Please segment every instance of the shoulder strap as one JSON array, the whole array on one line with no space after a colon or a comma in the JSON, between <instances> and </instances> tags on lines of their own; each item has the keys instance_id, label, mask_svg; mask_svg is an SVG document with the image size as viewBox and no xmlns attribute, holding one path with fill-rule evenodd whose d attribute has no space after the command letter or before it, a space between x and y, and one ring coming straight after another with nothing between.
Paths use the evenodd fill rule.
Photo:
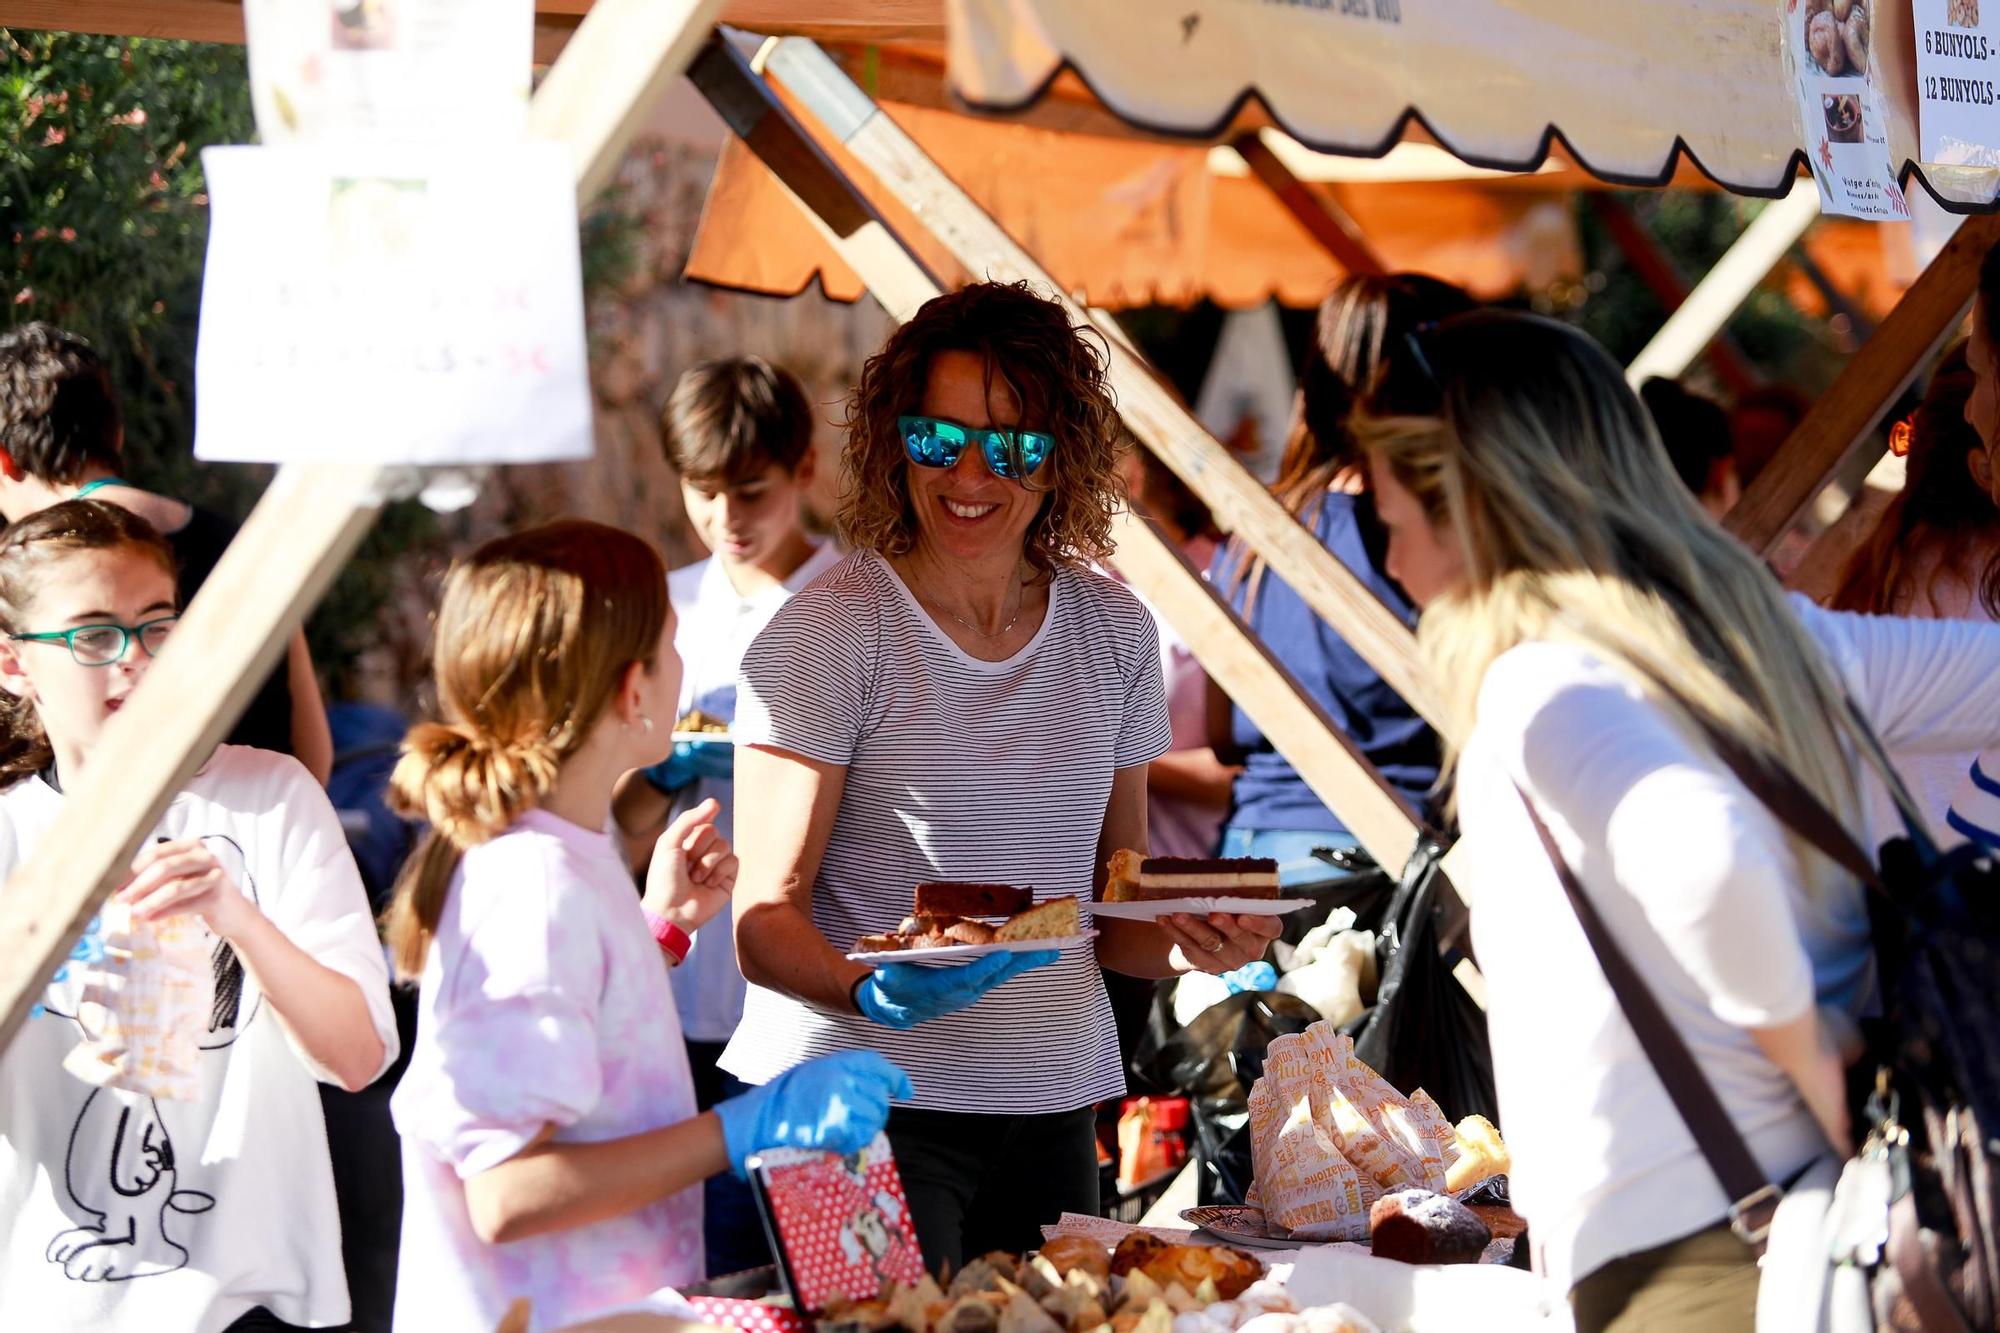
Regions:
<instances>
[{"instance_id":1,"label":"shoulder strap","mask_svg":"<svg viewBox=\"0 0 2000 1333\"><path fill-rule=\"evenodd\" d=\"M1760 1252L1782 1192L1768 1180L1687 1047L1581 887L1527 793L1516 786L1523 804L1615 997L1652 1066L1706 1161L1732 1202L1728 1214L1733 1231Z\"/></svg>"}]
</instances>

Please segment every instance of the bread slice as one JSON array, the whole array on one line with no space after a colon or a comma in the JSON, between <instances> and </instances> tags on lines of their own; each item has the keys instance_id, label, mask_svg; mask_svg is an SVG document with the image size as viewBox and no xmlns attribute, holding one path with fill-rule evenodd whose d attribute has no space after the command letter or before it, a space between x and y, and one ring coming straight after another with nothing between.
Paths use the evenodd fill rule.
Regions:
<instances>
[{"instance_id":1,"label":"bread slice","mask_svg":"<svg viewBox=\"0 0 2000 1333\"><path fill-rule=\"evenodd\" d=\"M918 914L961 916L1010 916L1033 906L1032 890L1011 885L963 882L926 882L915 886L914 907Z\"/></svg>"},{"instance_id":2,"label":"bread slice","mask_svg":"<svg viewBox=\"0 0 2000 1333\"><path fill-rule=\"evenodd\" d=\"M1063 897L1049 900L1014 915L999 927L995 936L995 943L1025 940L1067 938L1081 933L1081 920L1079 902L1075 897Z\"/></svg>"}]
</instances>

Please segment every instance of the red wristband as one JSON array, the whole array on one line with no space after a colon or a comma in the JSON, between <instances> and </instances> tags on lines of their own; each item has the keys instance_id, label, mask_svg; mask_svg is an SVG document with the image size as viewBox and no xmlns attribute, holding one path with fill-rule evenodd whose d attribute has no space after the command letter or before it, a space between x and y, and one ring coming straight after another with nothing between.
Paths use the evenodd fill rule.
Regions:
<instances>
[{"instance_id":1,"label":"red wristband","mask_svg":"<svg viewBox=\"0 0 2000 1333\"><path fill-rule=\"evenodd\" d=\"M683 962L692 944L690 936L677 925L664 917L641 909L654 939L676 966Z\"/></svg>"}]
</instances>

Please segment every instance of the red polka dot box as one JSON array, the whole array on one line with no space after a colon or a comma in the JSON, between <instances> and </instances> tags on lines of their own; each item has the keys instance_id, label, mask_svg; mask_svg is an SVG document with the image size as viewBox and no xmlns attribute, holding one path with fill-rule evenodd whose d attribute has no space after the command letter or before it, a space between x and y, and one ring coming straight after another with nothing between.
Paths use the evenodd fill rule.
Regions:
<instances>
[{"instance_id":1,"label":"red polka dot box","mask_svg":"<svg viewBox=\"0 0 2000 1333\"><path fill-rule=\"evenodd\" d=\"M741 1330L745 1333L809 1333L812 1324L792 1309L766 1304L756 1300L705 1296L688 1296L689 1301L704 1323Z\"/></svg>"}]
</instances>

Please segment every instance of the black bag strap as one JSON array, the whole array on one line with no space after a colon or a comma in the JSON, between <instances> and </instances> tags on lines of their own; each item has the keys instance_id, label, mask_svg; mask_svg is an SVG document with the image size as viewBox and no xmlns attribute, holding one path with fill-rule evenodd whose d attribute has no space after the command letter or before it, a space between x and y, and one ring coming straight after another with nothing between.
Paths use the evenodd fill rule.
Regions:
<instances>
[{"instance_id":1,"label":"black bag strap","mask_svg":"<svg viewBox=\"0 0 2000 1333\"><path fill-rule=\"evenodd\" d=\"M1616 942L1555 843L1532 800L1517 786L1523 804L1615 997L1647 1057L1702 1154L1731 1201L1727 1217L1734 1233L1760 1255L1783 1191L1768 1180L1688 1048L1621 947Z\"/></svg>"}]
</instances>

